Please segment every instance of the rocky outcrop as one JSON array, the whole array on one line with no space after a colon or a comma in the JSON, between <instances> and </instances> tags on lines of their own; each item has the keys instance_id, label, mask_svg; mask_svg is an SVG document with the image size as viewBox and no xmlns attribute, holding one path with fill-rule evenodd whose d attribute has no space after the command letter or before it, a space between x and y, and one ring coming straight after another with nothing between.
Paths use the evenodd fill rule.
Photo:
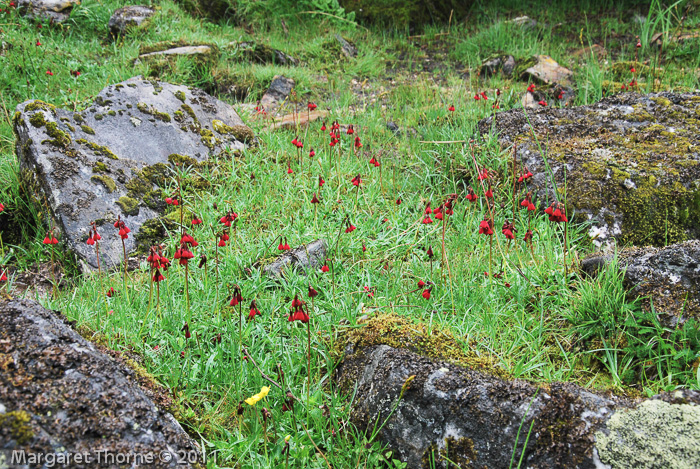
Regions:
<instances>
[{"instance_id":1,"label":"rocky outcrop","mask_svg":"<svg viewBox=\"0 0 700 469\"><path fill-rule=\"evenodd\" d=\"M279 75L274 77L268 89L261 99L260 103L268 113L277 110L285 102L295 85L295 80Z\"/></svg>"},{"instance_id":2,"label":"rocky outcrop","mask_svg":"<svg viewBox=\"0 0 700 469\"><path fill-rule=\"evenodd\" d=\"M693 240L661 248L646 247L642 248L625 248L617 254L618 267L625 272L624 285L632 299L641 298L642 306L649 310L653 309L663 326L673 328L684 323L690 316L700 321L700 241ZM581 270L594 277L599 270L613 259L613 254L595 254L581 261Z\"/></svg>"},{"instance_id":3,"label":"rocky outcrop","mask_svg":"<svg viewBox=\"0 0 700 469\"><path fill-rule=\"evenodd\" d=\"M596 104L568 109L543 108L526 112L517 108L479 121L480 132L484 135L494 132L503 146L517 145L518 161L534 174L531 184L543 206L555 199L565 199L570 216L574 221L590 223L589 234L599 246L616 240L620 245L662 245L700 238L700 119L700 93L657 93L644 96L632 92L606 98Z\"/></svg>"},{"instance_id":4,"label":"rocky outcrop","mask_svg":"<svg viewBox=\"0 0 700 469\"><path fill-rule=\"evenodd\" d=\"M347 58L355 58L358 54L358 50L356 46L352 43L339 34L335 34L335 38L338 44L343 55Z\"/></svg>"},{"instance_id":5,"label":"rocky outcrop","mask_svg":"<svg viewBox=\"0 0 700 469\"><path fill-rule=\"evenodd\" d=\"M478 467L500 468L517 467L622 468L697 467L696 451L700 444L700 395L697 391L681 391L641 401L588 390L572 384L562 383L535 384L521 380L507 380L471 366L460 366L449 360L427 357L403 348L358 343L351 340L345 347L345 356L336 376L340 389L354 396L351 419L361 430L376 431L379 438L410 468Z\"/></svg>"},{"instance_id":6,"label":"rocky outcrop","mask_svg":"<svg viewBox=\"0 0 700 469\"><path fill-rule=\"evenodd\" d=\"M319 239L308 244L299 246L283 254L275 259L272 263L265 265L262 269L265 274L274 277L282 277L286 270L293 270L299 273L304 274L319 268L325 261L327 246L325 240Z\"/></svg>"},{"instance_id":7,"label":"rocky outcrop","mask_svg":"<svg viewBox=\"0 0 700 469\"><path fill-rule=\"evenodd\" d=\"M160 43L155 45L146 47L142 47L137 60L144 61L171 60L180 57L188 57L201 63L208 62L213 62L218 58L219 52L215 46L210 44L196 44L174 43Z\"/></svg>"},{"instance_id":8,"label":"rocky outcrop","mask_svg":"<svg viewBox=\"0 0 700 469\"><path fill-rule=\"evenodd\" d=\"M171 415L156 405L139 382L150 379L152 386L158 387L151 379L137 373L103 354L71 328L65 319L30 300L13 300L0 303L0 428L0 466L8 467L51 467L36 463L37 454L70 457L56 466L82 468L118 467L113 461L118 457L132 457L130 461L123 460L119 467L151 467L164 468L201 467L200 450ZM79 460L74 459L79 453L85 456Z\"/></svg>"},{"instance_id":9,"label":"rocky outcrop","mask_svg":"<svg viewBox=\"0 0 700 469\"><path fill-rule=\"evenodd\" d=\"M137 28L145 25L150 18L155 14L156 9L152 7L143 5L129 5L115 10L109 21L108 26L111 35L115 37L126 34L128 29Z\"/></svg>"},{"instance_id":10,"label":"rocky outcrop","mask_svg":"<svg viewBox=\"0 0 700 469\"><path fill-rule=\"evenodd\" d=\"M80 5L80 0L19 0L18 5L19 12L28 17L39 20L48 20L56 23L60 23L68 19L72 10L76 5Z\"/></svg>"},{"instance_id":11,"label":"rocky outcrop","mask_svg":"<svg viewBox=\"0 0 700 469\"><path fill-rule=\"evenodd\" d=\"M171 177L174 165L193 165L207 160L211 155L244 148L244 142L253 139L252 130L244 124L231 106L196 89L137 78L133 78L124 82L109 86L99 93L92 106L82 112L70 112L40 101L28 101L18 105L14 119L14 128L17 138L16 148L24 183L43 205L45 199L56 226L61 230L65 244L85 266L97 268L97 259L94 247L86 245L90 223L95 221L102 236L100 249L102 267L113 267L122 260L122 242L112 225L119 216L133 232L126 241L127 253L136 247L134 239L145 222L155 217L165 208L164 195L158 186Z\"/></svg>"},{"instance_id":12,"label":"rocky outcrop","mask_svg":"<svg viewBox=\"0 0 700 469\"><path fill-rule=\"evenodd\" d=\"M272 48L264 44L253 42L243 42L230 44L233 48L239 51L242 57L249 62L261 64L274 64L286 66L294 66L299 64L298 60L286 53L280 50Z\"/></svg>"}]
</instances>

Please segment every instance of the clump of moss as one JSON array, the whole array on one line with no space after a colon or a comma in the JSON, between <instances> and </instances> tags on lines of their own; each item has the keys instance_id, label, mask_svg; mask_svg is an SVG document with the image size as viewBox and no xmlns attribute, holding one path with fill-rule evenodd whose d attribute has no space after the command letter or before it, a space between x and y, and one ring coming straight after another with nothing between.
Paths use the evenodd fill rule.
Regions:
<instances>
[{"instance_id":1,"label":"clump of moss","mask_svg":"<svg viewBox=\"0 0 700 469\"><path fill-rule=\"evenodd\" d=\"M47 134L53 139L47 141L47 142L55 145L62 148L67 148L71 144L72 140L70 136L65 132L59 129L57 122L48 122L46 124Z\"/></svg>"},{"instance_id":2,"label":"clump of moss","mask_svg":"<svg viewBox=\"0 0 700 469\"><path fill-rule=\"evenodd\" d=\"M150 107L146 104L140 101L137 105L137 109L146 114L151 115L157 119L167 123L171 122L171 118L168 113L159 111L152 107Z\"/></svg>"},{"instance_id":3,"label":"clump of moss","mask_svg":"<svg viewBox=\"0 0 700 469\"><path fill-rule=\"evenodd\" d=\"M36 112L30 117L29 122L36 128L42 127L46 125L47 122L43 113L44 112Z\"/></svg>"},{"instance_id":4,"label":"clump of moss","mask_svg":"<svg viewBox=\"0 0 700 469\"><path fill-rule=\"evenodd\" d=\"M83 131L84 132L91 135L95 135L95 131L90 127L84 124L80 126Z\"/></svg>"},{"instance_id":5,"label":"clump of moss","mask_svg":"<svg viewBox=\"0 0 700 469\"><path fill-rule=\"evenodd\" d=\"M174 93L175 97L184 103L186 99L186 96L184 92L180 90Z\"/></svg>"},{"instance_id":6,"label":"clump of moss","mask_svg":"<svg viewBox=\"0 0 700 469\"><path fill-rule=\"evenodd\" d=\"M345 349L348 344L352 344L357 349L379 345L385 345L398 349L406 349L423 356L430 358L444 361L476 370L488 370L490 374L501 377L508 377L507 373L497 366L497 362L491 357L487 355L480 355L458 343L450 331L433 326L431 330L425 323L415 323L402 316L391 313L382 314L370 319L360 327L350 329L335 343L333 352L336 358L342 358Z\"/></svg>"},{"instance_id":7,"label":"clump of moss","mask_svg":"<svg viewBox=\"0 0 700 469\"><path fill-rule=\"evenodd\" d=\"M242 125L229 126L220 120L214 119L212 122L212 126L215 131L223 135L229 134L233 136L238 140L244 142L252 141L255 137L254 133L248 126Z\"/></svg>"},{"instance_id":8,"label":"clump of moss","mask_svg":"<svg viewBox=\"0 0 700 469\"><path fill-rule=\"evenodd\" d=\"M86 146L92 150L97 154L107 157L111 159L118 160L119 158L110 150L105 146L99 145L93 142L90 142L85 139L78 139L77 142L78 143Z\"/></svg>"},{"instance_id":9,"label":"clump of moss","mask_svg":"<svg viewBox=\"0 0 700 469\"><path fill-rule=\"evenodd\" d=\"M55 106L40 100L34 100L34 101L26 105L24 111L27 112L31 112L39 110L47 111L51 112L55 112Z\"/></svg>"},{"instance_id":10,"label":"clump of moss","mask_svg":"<svg viewBox=\"0 0 700 469\"><path fill-rule=\"evenodd\" d=\"M94 119L98 121L100 121L105 117L101 114L95 114Z\"/></svg>"},{"instance_id":11,"label":"clump of moss","mask_svg":"<svg viewBox=\"0 0 700 469\"><path fill-rule=\"evenodd\" d=\"M98 161L93 165L92 170L95 173L104 173L109 172L109 171L108 167L102 162Z\"/></svg>"},{"instance_id":12,"label":"clump of moss","mask_svg":"<svg viewBox=\"0 0 700 469\"><path fill-rule=\"evenodd\" d=\"M205 129L200 129L201 142L211 150L214 150L215 146L218 141L211 130Z\"/></svg>"},{"instance_id":13,"label":"clump of moss","mask_svg":"<svg viewBox=\"0 0 700 469\"><path fill-rule=\"evenodd\" d=\"M74 113L73 115L73 119L74 119L76 123L81 124L85 122L85 120L82 115L78 113Z\"/></svg>"},{"instance_id":14,"label":"clump of moss","mask_svg":"<svg viewBox=\"0 0 700 469\"><path fill-rule=\"evenodd\" d=\"M139 203L136 199L126 196L122 196L116 203L119 205L122 211L126 215L138 215L139 211Z\"/></svg>"},{"instance_id":15,"label":"clump of moss","mask_svg":"<svg viewBox=\"0 0 700 469\"><path fill-rule=\"evenodd\" d=\"M107 114L111 116L116 116L116 111L112 110L109 110Z\"/></svg>"},{"instance_id":16,"label":"clump of moss","mask_svg":"<svg viewBox=\"0 0 700 469\"><path fill-rule=\"evenodd\" d=\"M30 425L31 419L30 415L24 411L12 411L0 415L0 428L8 428L10 436L20 445L24 445L30 442L34 437L34 433Z\"/></svg>"},{"instance_id":17,"label":"clump of moss","mask_svg":"<svg viewBox=\"0 0 700 469\"><path fill-rule=\"evenodd\" d=\"M160 244L164 238L166 238L168 232L174 232L178 230L178 222L170 218L164 216L162 217L154 218L146 221L135 235L136 247L137 252L145 254L152 245Z\"/></svg>"},{"instance_id":18,"label":"clump of moss","mask_svg":"<svg viewBox=\"0 0 700 469\"><path fill-rule=\"evenodd\" d=\"M156 185L163 185L167 180L170 173L170 169L163 163L156 163L156 164L149 166L144 167L141 171L141 175L152 183Z\"/></svg>"},{"instance_id":19,"label":"clump of moss","mask_svg":"<svg viewBox=\"0 0 700 469\"><path fill-rule=\"evenodd\" d=\"M176 166L184 167L193 166L198 166L198 161L191 157L185 155L177 154L172 154L168 156L168 161L172 164Z\"/></svg>"},{"instance_id":20,"label":"clump of moss","mask_svg":"<svg viewBox=\"0 0 700 469\"><path fill-rule=\"evenodd\" d=\"M110 194L115 191L117 187L116 184L112 178L106 175L102 174L96 174L91 176L91 180L95 183L99 183L103 185Z\"/></svg>"}]
</instances>

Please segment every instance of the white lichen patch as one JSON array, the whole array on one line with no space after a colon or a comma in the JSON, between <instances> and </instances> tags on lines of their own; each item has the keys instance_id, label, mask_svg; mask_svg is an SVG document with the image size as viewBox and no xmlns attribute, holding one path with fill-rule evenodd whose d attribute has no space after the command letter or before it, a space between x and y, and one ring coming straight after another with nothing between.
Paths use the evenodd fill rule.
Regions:
<instances>
[{"instance_id":1,"label":"white lichen patch","mask_svg":"<svg viewBox=\"0 0 700 469\"><path fill-rule=\"evenodd\" d=\"M700 406L671 404L658 400L647 400L635 409L615 413L607 423L608 435L601 431L596 433L596 446L602 463L621 469L639 469L664 467L678 469L690 469L698 467L700 443Z\"/></svg>"}]
</instances>

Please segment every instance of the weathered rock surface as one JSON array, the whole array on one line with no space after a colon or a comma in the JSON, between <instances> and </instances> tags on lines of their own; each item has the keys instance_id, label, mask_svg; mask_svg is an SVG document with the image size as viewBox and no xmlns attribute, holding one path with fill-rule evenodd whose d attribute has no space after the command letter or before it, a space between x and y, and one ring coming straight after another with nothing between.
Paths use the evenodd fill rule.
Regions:
<instances>
[{"instance_id":1,"label":"weathered rock surface","mask_svg":"<svg viewBox=\"0 0 700 469\"><path fill-rule=\"evenodd\" d=\"M572 71L560 65L549 56L543 55L532 56L533 63L526 68L520 75L520 78L538 83L547 84L553 84L568 85L573 74Z\"/></svg>"},{"instance_id":2,"label":"weathered rock surface","mask_svg":"<svg viewBox=\"0 0 700 469\"><path fill-rule=\"evenodd\" d=\"M289 114L279 117L274 117L272 120L272 124L268 127L273 130L282 129L294 129L298 127L303 127L314 121L328 117L329 111L317 109L316 110L309 112L302 111L297 114Z\"/></svg>"},{"instance_id":3,"label":"weathered rock surface","mask_svg":"<svg viewBox=\"0 0 700 469\"><path fill-rule=\"evenodd\" d=\"M339 45L342 53L345 57L349 58L353 58L357 56L358 51L355 45L350 42L341 35L339 34L335 34L335 38Z\"/></svg>"},{"instance_id":4,"label":"weathered rock surface","mask_svg":"<svg viewBox=\"0 0 700 469\"><path fill-rule=\"evenodd\" d=\"M135 249L134 238L143 224L164 209L162 192L156 187L171 176L170 164L191 164L207 160L210 155L243 148L244 142L253 138L252 130L244 124L231 106L208 95L200 90L136 78L108 86L95 99L94 104L84 111L70 112L39 101L28 101L18 105L14 119L14 128L17 138L16 149L24 181L42 202L45 197L53 218L63 234L63 240L84 264L96 268L97 260L93 246L86 245L89 223L96 221L102 236L100 249L102 268L115 266L122 258L121 240L112 225L119 215L133 232L126 241L127 253Z\"/></svg>"},{"instance_id":5,"label":"weathered rock surface","mask_svg":"<svg viewBox=\"0 0 700 469\"><path fill-rule=\"evenodd\" d=\"M516 65L515 58L511 55L500 55L486 59L482 64L479 71L480 76L485 77L490 77L495 75L499 72L501 72L506 76L511 76Z\"/></svg>"},{"instance_id":6,"label":"weathered rock surface","mask_svg":"<svg viewBox=\"0 0 700 469\"><path fill-rule=\"evenodd\" d=\"M115 10L109 21L108 25L111 35L115 37L126 34L127 30L131 28L137 28L145 24L156 12L155 8L143 5L129 5Z\"/></svg>"},{"instance_id":7,"label":"weathered rock surface","mask_svg":"<svg viewBox=\"0 0 700 469\"><path fill-rule=\"evenodd\" d=\"M278 277L282 277L285 271L290 269L300 273L305 273L320 267L325 261L327 246L325 240L320 239L308 244L299 246L285 253L278 257L271 263L263 267L263 272L267 275Z\"/></svg>"},{"instance_id":8,"label":"weathered rock surface","mask_svg":"<svg viewBox=\"0 0 700 469\"><path fill-rule=\"evenodd\" d=\"M337 375L339 386L354 397L351 419L361 429L380 428L378 436L410 468L480 467L499 468L516 467L522 454L522 468L627 468L698 467L697 450L700 446L700 393L696 391L679 391L640 402L607 394L598 394L572 384L561 383L535 384L520 380L504 380L479 371L424 357L408 350L379 345L355 349L350 343Z\"/></svg>"},{"instance_id":9,"label":"weathered rock surface","mask_svg":"<svg viewBox=\"0 0 700 469\"><path fill-rule=\"evenodd\" d=\"M243 58L253 63L264 64L276 64L286 66L298 65L298 60L286 53L280 50L272 48L266 45L254 42L242 42L240 43L232 43L231 46L237 49L241 52Z\"/></svg>"},{"instance_id":10,"label":"weathered rock surface","mask_svg":"<svg viewBox=\"0 0 700 469\"><path fill-rule=\"evenodd\" d=\"M181 56L192 56L202 58L206 58L212 56L216 51L209 45L186 45L184 46L179 46L140 54L139 59L165 58Z\"/></svg>"},{"instance_id":11,"label":"weathered rock surface","mask_svg":"<svg viewBox=\"0 0 700 469\"><path fill-rule=\"evenodd\" d=\"M295 85L295 80L279 75L274 77L268 89L261 99L260 103L268 113L272 112L278 109L288 97Z\"/></svg>"},{"instance_id":12,"label":"weathered rock surface","mask_svg":"<svg viewBox=\"0 0 700 469\"><path fill-rule=\"evenodd\" d=\"M76 5L80 5L80 0L19 0L18 4L18 8L21 13L30 18L41 20L49 19L54 22L60 23L68 19L72 10Z\"/></svg>"},{"instance_id":13,"label":"weathered rock surface","mask_svg":"<svg viewBox=\"0 0 700 469\"><path fill-rule=\"evenodd\" d=\"M629 248L621 250L618 254L618 267L625 270L624 285L633 298L642 298L642 305L649 310L652 303L655 313L665 327L674 328L691 317L700 320L700 241L693 240L661 248ZM582 271L594 277L601 268L613 259L612 254L597 254L584 259L581 264Z\"/></svg>"},{"instance_id":14,"label":"weathered rock surface","mask_svg":"<svg viewBox=\"0 0 700 469\"><path fill-rule=\"evenodd\" d=\"M566 204L570 215L574 215L573 221L590 222L589 234L597 244L608 244L615 238L620 245L662 245L700 238L700 104L700 93L659 93L642 96L632 92L606 98L593 105L565 109L545 108L524 112L520 108L504 112L478 122L481 134L496 132L502 145L510 147L517 143L518 160L534 174L531 185L543 204L564 198L564 179L567 185ZM545 150L549 172L541 152Z\"/></svg>"},{"instance_id":15,"label":"weathered rock surface","mask_svg":"<svg viewBox=\"0 0 700 469\"><path fill-rule=\"evenodd\" d=\"M30 300L13 300L0 303L0 439L0 466L8 467L51 467L11 460L12 451L25 451L27 460L38 453L48 454L57 453L74 456L78 453L85 453L87 458L78 464L75 459L57 466L77 468L117 467L106 458L129 454L152 458L152 463L143 458L139 467L175 468L180 467L201 467L199 450L172 415L157 407L138 384L135 372L103 354L71 328L65 319ZM119 467L136 467L133 460ZM172 459L160 457L167 453Z\"/></svg>"}]
</instances>

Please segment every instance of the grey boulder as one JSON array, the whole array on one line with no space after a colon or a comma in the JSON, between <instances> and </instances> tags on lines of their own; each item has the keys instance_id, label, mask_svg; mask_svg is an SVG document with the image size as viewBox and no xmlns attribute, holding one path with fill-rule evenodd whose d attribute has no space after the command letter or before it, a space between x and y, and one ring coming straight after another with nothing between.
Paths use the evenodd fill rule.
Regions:
<instances>
[{"instance_id":1,"label":"grey boulder","mask_svg":"<svg viewBox=\"0 0 700 469\"><path fill-rule=\"evenodd\" d=\"M156 9L152 7L143 5L130 5L118 9L114 12L108 23L108 27L112 36L116 37L126 34L127 30L133 28L137 28L145 24L155 13Z\"/></svg>"},{"instance_id":2,"label":"grey boulder","mask_svg":"<svg viewBox=\"0 0 700 469\"><path fill-rule=\"evenodd\" d=\"M60 23L68 19L72 10L76 5L80 5L80 0L19 0L18 5L18 10L27 17L39 20L49 20L53 22Z\"/></svg>"},{"instance_id":3,"label":"grey boulder","mask_svg":"<svg viewBox=\"0 0 700 469\"><path fill-rule=\"evenodd\" d=\"M114 459L131 455L131 461L123 460L119 467L196 468L202 467L201 451L170 413L163 408L174 405L167 392L143 373L139 374L116 359L110 358L78 334L63 317L29 300L13 300L0 303L0 438L0 467L7 467L3 461L13 467L21 468L54 466L30 463L38 455L86 455L80 462L73 459L55 467L87 468L116 467ZM13 453L26 458L12 460Z\"/></svg>"},{"instance_id":4,"label":"grey boulder","mask_svg":"<svg viewBox=\"0 0 700 469\"><path fill-rule=\"evenodd\" d=\"M156 217L163 208L164 195L158 187L172 179L174 165L190 165L207 160L210 156L244 148L245 142L254 138L252 130L245 125L231 106L210 96L198 89L147 80L137 77L108 87L102 90L88 109L78 112L71 112L40 101L26 101L17 107L14 119L14 129L17 137L16 148L23 181L41 202L45 200L55 225L60 229L65 246L73 252L85 268L97 268L97 259L94 247L86 244L90 222L96 222L102 238L100 247L102 268L114 267L122 261L122 242L113 224L120 216L132 232L126 240L127 254L135 249L135 238L144 222Z\"/></svg>"}]
</instances>

